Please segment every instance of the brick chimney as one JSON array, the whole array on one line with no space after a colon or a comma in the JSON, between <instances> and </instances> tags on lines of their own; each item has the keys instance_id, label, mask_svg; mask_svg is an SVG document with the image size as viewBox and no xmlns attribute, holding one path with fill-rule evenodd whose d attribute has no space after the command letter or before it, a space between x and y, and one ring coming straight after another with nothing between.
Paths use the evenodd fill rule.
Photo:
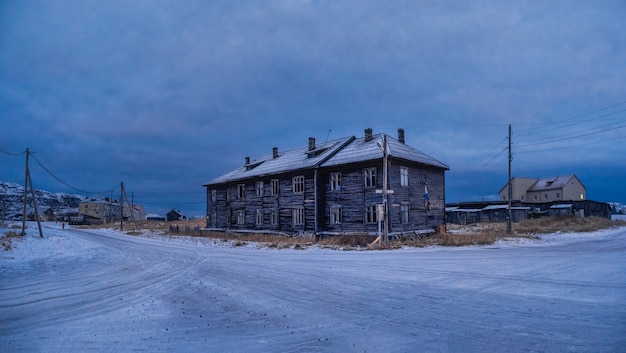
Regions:
<instances>
[{"instance_id":1,"label":"brick chimney","mask_svg":"<svg viewBox=\"0 0 626 353\"><path fill-rule=\"evenodd\" d=\"M250 157L245 157L245 165L249 165L250 163Z\"/></svg>"},{"instance_id":2,"label":"brick chimney","mask_svg":"<svg viewBox=\"0 0 626 353\"><path fill-rule=\"evenodd\" d=\"M365 134L365 142L368 142L372 140L373 138L372 132L372 128L367 128L364 130Z\"/></svg>"},{"instance_id":3,"label":"brick chimney","mask_svg":"<svg viewBox=\"0 0 626 353\"><path fill-rule=\"evenodd\" d=\"M311 151L315 150L316 147L315 138L311 137L309 137L308 142L308 150Z\"/></svg>"},{"instance_id":4,"label":"brick chimney","mask_svg":"<svg viewBox=\"0 0 626 353\"><path fill-rule=\"evenodd\" d=\"M272 158L277 158L278 156L278 147L273 147L272 152Z\"/></svg>"},{"instance_id":5,"label":"brick chimney","mask_svg":"<svg viewBox=\"0 0 626 353\"><path fill-rule=\"evenodd\" d=\"M405 142L404 129L400 128L398 130L398 141L403 144L405 144Z\"/></svg>"}]
</instances>

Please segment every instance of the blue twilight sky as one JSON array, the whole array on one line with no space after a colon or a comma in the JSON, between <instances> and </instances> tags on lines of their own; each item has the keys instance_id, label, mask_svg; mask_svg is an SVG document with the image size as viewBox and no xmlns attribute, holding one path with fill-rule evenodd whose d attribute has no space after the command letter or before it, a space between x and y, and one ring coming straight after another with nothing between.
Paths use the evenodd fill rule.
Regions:
<instances>
[{"instance_id":1,"label":"blue twilight sky","mask_svg":"<svg viewBox=\"0 0 626 353\"><path fill-rule=\"evenodd\" d=\"M36 152L30 166L34 187L51 191L85 194L74 189L118 197L122 180L130 198L145 205L148 211L162 214L175 207L190 216L205 214L205 197L202 184L243 164L245 156L255 158L270 152L273 146L285 150L307 146L308 136L320 141L354 135L362 137L365 127L395 136L398 128L405 128L407 143L451 166L446 178L447 202L493 198L507 181L507 124L513 128L513 176L540 177L571 173L578 175L593 200L626 202L626 29L626 1L321 1L309 0L227 1L94 0L56 1L3 0L0 6L0 181L24 182L24 152L27 147Z\"/></svg>"}]
</instances>

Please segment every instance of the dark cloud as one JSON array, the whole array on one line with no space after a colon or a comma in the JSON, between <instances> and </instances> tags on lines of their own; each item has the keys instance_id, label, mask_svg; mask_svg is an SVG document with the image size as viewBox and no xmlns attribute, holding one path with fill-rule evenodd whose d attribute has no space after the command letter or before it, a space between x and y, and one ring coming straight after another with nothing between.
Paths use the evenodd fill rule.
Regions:
<instances>
[{"instance_id":1,"label":"dark cloud","mask_svg":"<svg viewBox=\"0 0 626 353\"><path fill-rule=\"evenodd\" d=\"M102 190L123 180L140 195L168 191L181 195L161 195L167 205L151 201L160 210L178 205L200 215L203 211L201 184L239 165L245 156L260 156L276 146L284 150L305 145L309 135L322 140L361 133L366 126L394 135L400 126L407 130L407 142L451 166L447 182L450 202L496 194L506 178L506 154L502 153L509 123L514 124L514 175L543 177L555 174L578 173L596 200L625 201L626 195L608 191L626 176L622 153L626 129L624 105L578 117L583 114L626 101L626 57L625 6L621 1L593 3L469 1L384 2L374 1L116 1L7 1L0 3L0 82L1 148L10 151L36 150L42 162L67 182L83 189ZM0 180L17 181L23 177L23 161L3 154ZM64 189L57 181L40 171L41 188ZM200 195L182 194L199 189Z\"/></svg>"}]
</instances>

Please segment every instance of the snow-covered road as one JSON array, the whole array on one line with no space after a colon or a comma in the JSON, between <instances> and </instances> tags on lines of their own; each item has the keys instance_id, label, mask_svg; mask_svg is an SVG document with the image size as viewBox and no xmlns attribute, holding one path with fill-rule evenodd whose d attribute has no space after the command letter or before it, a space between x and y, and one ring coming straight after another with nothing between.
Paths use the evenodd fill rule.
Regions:
<instances>
[{"instance_id":1,"label":"snow-covered road","mask_svg":"<svg viewBox=\"0 0 626 353\"><path fill-rule=\"evenodd\" d=\"M546 236L540 241L503 242L487 247L405 249L394 251L341 251L313 248L305 250L278 250L237 247L202 239L133 237L110 231L61 230L57 224L44 224L45 239L38 239L35 226L26 238L15 242L13 250L0 253L0 352L106 351L301 352L623 352L626 348L626 228L583 234L565 234Z\"/></svg>"}]
</instances>

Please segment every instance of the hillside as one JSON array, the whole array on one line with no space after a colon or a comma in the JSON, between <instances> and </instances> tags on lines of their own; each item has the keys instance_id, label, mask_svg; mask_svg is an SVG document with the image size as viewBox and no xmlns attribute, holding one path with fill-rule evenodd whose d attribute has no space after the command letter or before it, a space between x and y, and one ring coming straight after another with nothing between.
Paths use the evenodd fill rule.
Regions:
<instances>
[{"instance_id":1,"label":"hillside","mask_svg":"<svg viewBox=\"0 0 626 353\"><path fill-rule=\"evenodd\" d=\"M0 216L8 217L17 214L22 215L24 195L24 186L13 183L5 182L0 182ZM35 196L37 200L37 204L40 214L50 208L58 210L73 209L77 209L80 201L85 199L85 196L62 193L56 193L40 190L35 190ZM32 192L28 189L27 198L27 215L33 212Z\"/></svg>"}]
</instances>

